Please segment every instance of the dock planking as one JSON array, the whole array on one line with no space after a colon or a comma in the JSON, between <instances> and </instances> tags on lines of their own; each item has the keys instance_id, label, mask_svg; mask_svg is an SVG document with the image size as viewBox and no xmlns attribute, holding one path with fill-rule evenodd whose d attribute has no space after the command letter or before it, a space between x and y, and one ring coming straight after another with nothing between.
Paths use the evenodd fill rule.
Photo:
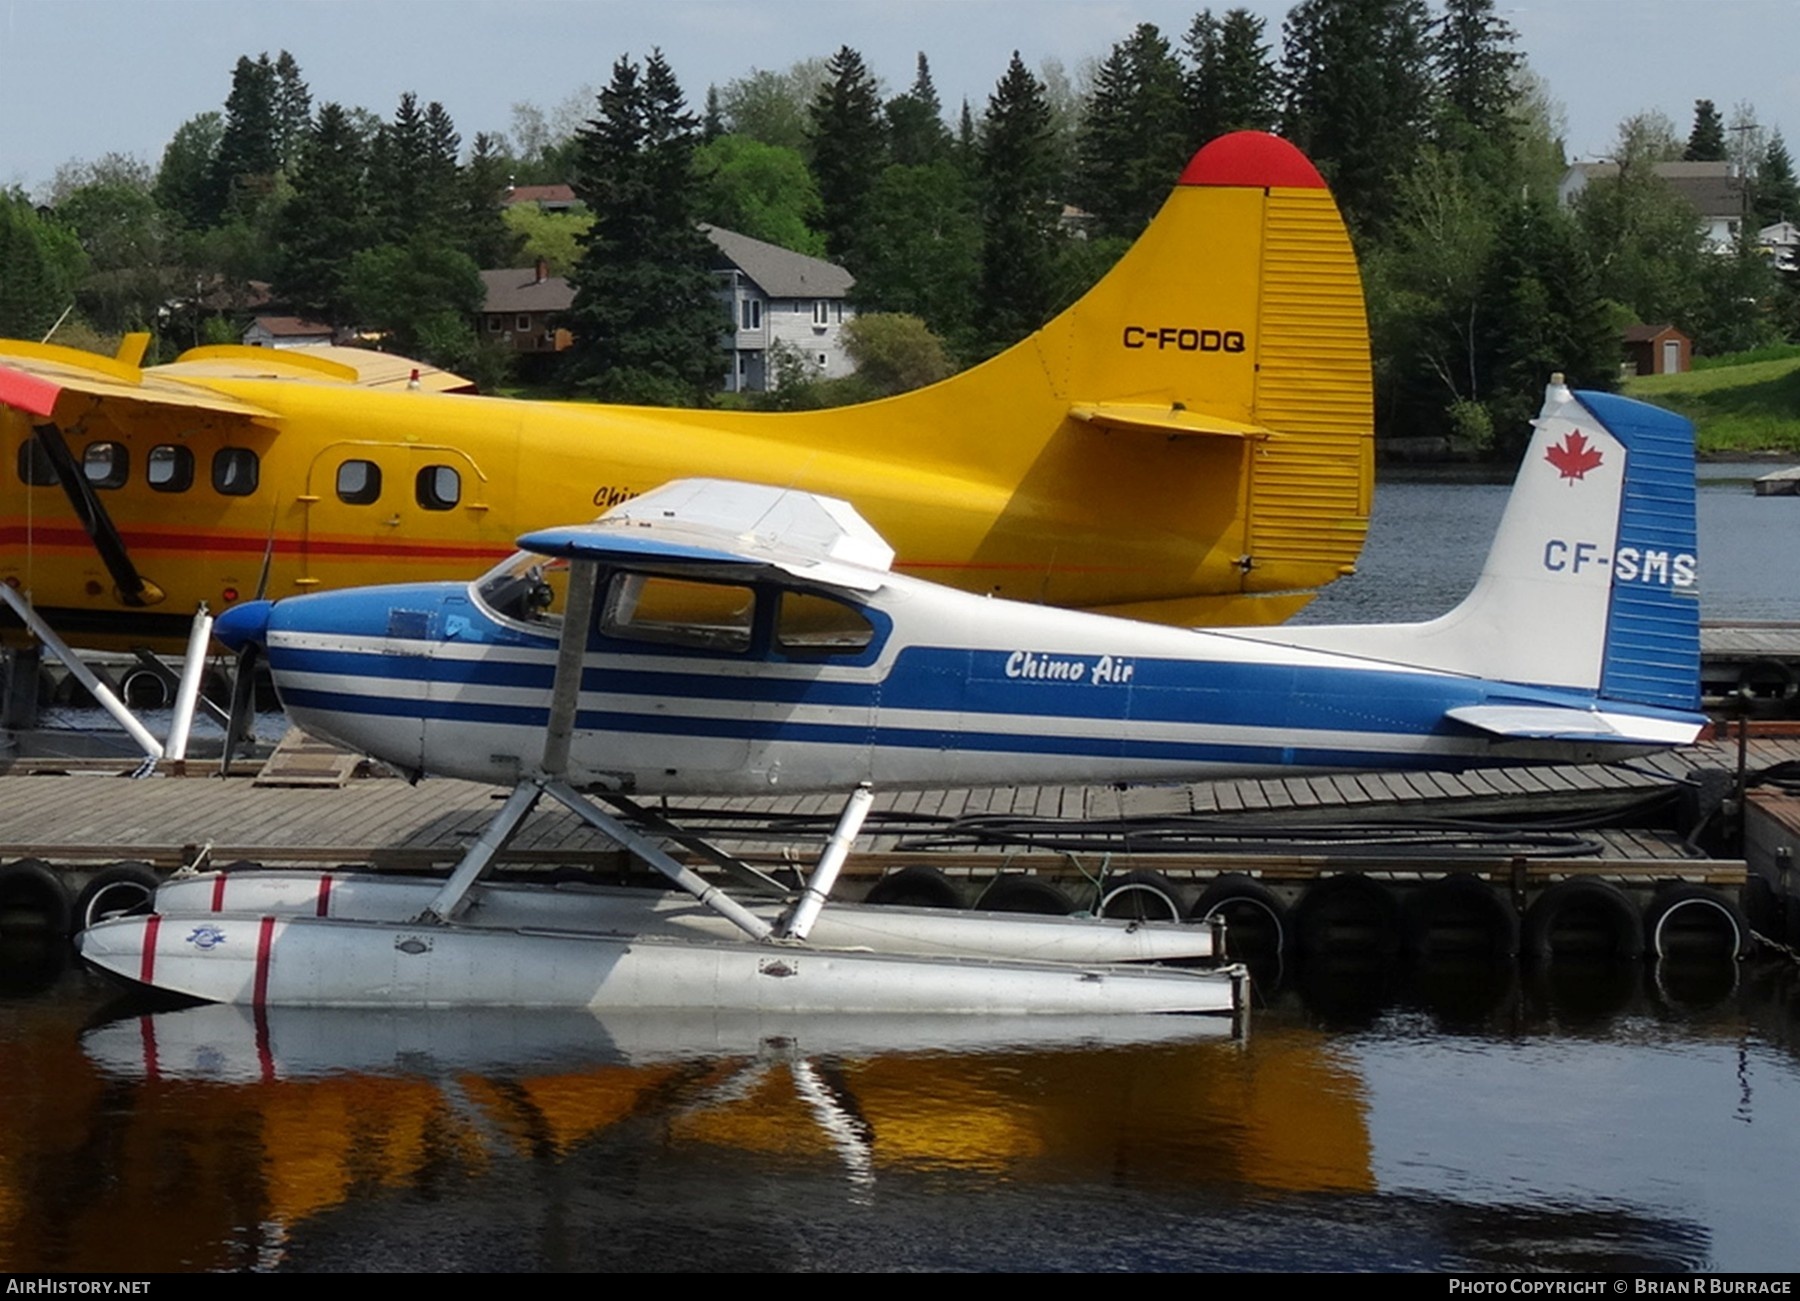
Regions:
<instances>
[{"instance_id":1,"label":"dock planking","mask_svg":"<svg viewBox=\"0 0 1800 1301\"><path fill-rule=\"evenodd\" d=\"M76 764L53 776L16 763L0 771L0 861L32 856L73 865L136 859L174 868L207 846L213 864L245 859L264 862L446 866L478 835L497 805L494 787L443 779L418 783L362 776L339 785L259 786L248 780L166 775L127 781L119 768L82 769ZM1704 769L1734 769L1739 743L1729 734L1686 749L1615 765L1473 770L1466 773L1343 774L1245 779L1153 787L1061 786L876 792L876 813L848 870L873 873L900 854L936 819L997 818L1040 821L1049 835L1060 821L1221 820L1228 826L1293 826L1362 820L1485 818L1626 806ZM793 845L793 830L744 827L740 819L796 817L811 820L806 839L822 839L841 806L840 796L783 796L682 801L682 807L736 814L719 839L748 846ZM504 857L521 862L620 861L614 846L583 822L553 805L529 817ZM1681 857L1683 849L1653 832L1609 831L1596 839L1606 857L1650 861ZM1800 759L1800 738L1755 735L1744 748L1752 771ZM992 861L1018 847L974 844L942 860ZM883 814L902 817L899 831L882 830Z\"/></svg>"}]
</instances>

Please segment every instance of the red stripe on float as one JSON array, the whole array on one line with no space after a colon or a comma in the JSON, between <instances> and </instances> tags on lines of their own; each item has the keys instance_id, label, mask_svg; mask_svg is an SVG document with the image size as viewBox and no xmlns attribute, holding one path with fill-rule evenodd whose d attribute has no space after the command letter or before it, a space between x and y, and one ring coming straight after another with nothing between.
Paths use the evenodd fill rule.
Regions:
<instances>
[{"instance_id":1,"label":"red stripe on float","mask_svg":"<svg viewBox=\"0 0 1800 1301\"><path fill-rule=\"evenodd\" d=\"M316 908L316 916L323 918L329 916L329 901L332 884L332 876L328 873L321 875Z\"/></svg>"},{"instance_id":2,"label":"red stripe on float","mask_svg":"<svg viewBox=\"0 0 1800 1301\"><path fill-rule=\"evenodd\" d=\"M146 1079L153 1081L160 1079L160 1067L155 1034L154 1018L149 1015L143 1015L139 1019Z\"/></svg>"},{"instance_id":3,"label":"red stripe on float","mask_svg":"<svg viewBox=\"0 0 1800 1301\"><path fill-rule=\"evenodd\" d=\"M262 1008L265 1004L268 982L268 976L272 945L272 937L276 918L266 915L261 921L256 961L256 968L253 1001L255 1007Z\"/></svg>"},{"instance_id":4,"label":"red stripe on float","mask_svg":"<svg viewBox=\"0 0 1800 1301\"><path fill-rule=\"evenodd\" d=\"M157 938L160 928L161 918L160 914L152 913L146 919L139 980L141 984L149 985L153 984Z\"/></svg>"},{"instance_id":5,"label":"red stripe on float","mask_svg":"<svg viewBox=\"0 0 1800 1301\"><path fill-rule=\"evenodd\" d=\"M223 910L225 888L227 876L222 872L216 875L212 898L212 911L218 912Z\"/></svg>"}]
</instances>

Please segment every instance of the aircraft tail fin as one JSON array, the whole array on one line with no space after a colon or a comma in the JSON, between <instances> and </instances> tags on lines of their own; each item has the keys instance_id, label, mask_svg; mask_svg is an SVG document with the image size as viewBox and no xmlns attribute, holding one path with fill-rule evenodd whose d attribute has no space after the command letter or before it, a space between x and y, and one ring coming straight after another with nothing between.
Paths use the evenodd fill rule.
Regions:
<instances>
[{"instance_id":1,"label":"aircraft tail fin","mask_svg":"<svg viewBox=\"0 0 1800 1301\"><path fill-rule=\"evenodd\" d=\"M1699 706L1699 618L1693 426L1684 417L1616 395L1568 390L1558 377L1552 382L1480 578L1467 598L1451 612L1427 623L1285 630L1244 634L1258 639L1392 659L1400 662L1524 685L1574 690L1592 696L1598 704L1692 712ZM1493 730L1507 730L1492 712L1464 721Z\"/></svg>"},{"instance_id":2,"label":"aircraft tail fin","mask_svg":"<svg viewBox=\"0 0 1800 1301\"><path fill-rule=\"evenodd\" d=\"M1241 132L1215 139L1192 156L1157 215L1110 271L1061 314L1013 347L936 385L858 406L781 416L791 436L868 461L868 491L846 490L843 476L797 475L783 484L855 499L877 527L899 537L898 521L950 494L994 512L972 562L903 547L900 566L976 590L1026 600L1184 623L1254 621L1259 599L1267 620L1286 617L1317 587L1350 572L1363 542L1371 490L1372 390L1367 320L1356 257L1333 197L1315 168L1294 145L1268 134ZM731 412L657 413L714 429L761 429L771 417Z\"/></svg>"}]
</instances>

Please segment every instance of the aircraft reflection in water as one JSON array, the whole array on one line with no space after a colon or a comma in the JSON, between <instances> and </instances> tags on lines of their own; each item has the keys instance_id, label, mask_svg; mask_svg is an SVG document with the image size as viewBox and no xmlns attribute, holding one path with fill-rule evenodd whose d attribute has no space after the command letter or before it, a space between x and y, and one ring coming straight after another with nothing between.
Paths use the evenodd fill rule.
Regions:
<instances>
[{"instance_id":1,"label":"aircraft reflection in water","mask_svg":"<svg viewBox=\"0 0 1800 1301\"><path fill-rule=\"evenodd\" d=\"M648 1141L660 1164L747 1155L765 1163L766 1177L816 1174L848 1201L879 1194L885 1178L927 1174L1057 1185L1130 1181L1182 1189L1239 1183L1278 1192L1369 1192L1373 1187L1357 1082L1309 1032L1294 1032L1248 1056L1239 1042L1193 1019L1046 1025L1037 1019L976 1025L967 1018L806 1018L786 1024L737 1018L608 1016L532 1011L378 1012L213 1006L124 1018L86 1031L80 1048L108 1085L116 1177L86 1190L73 1230L87 1268L231 1267L230 1252L278 1254L284 1239L321 1213L387 1192L453 1187L524 1165L575 1163ZM9 1180L15 1241L40 1213L37 1188ZM157 1255L174 1242L190 1255L179 1261ZM115 1263L99 1225L115 1224ZM596 1230L614 1212L593 1204Z\"/></svg>"},{"instance_id":2,"label":"aircraft reflection in water","mask_svg":"<svg viewBox=\"0 0 1800 1301\"><path fill-rule=\"evenodd\" d=\"M1212 141L1191 160L1159 215L1111 273L1065 313L991 361L927 389L856 407L780 414L519 402L430 391L454 380L430 372L409 392L405 363L344 349L322 357L237 347L195 349L171 364L141 369L144 336L113 358L27 342L0 342L0 580L29 592L40 614L73 643L182 646L194 608L384 581L464 578L510 552L519 533L580 520L670 480L700 473L824 493L851 501L898 549L898 568L972 591L1187 624L1277 623L1356 561L1370 504L1372 415L1366 316L1355 258L1335 204L1318 173L1291 144L1251 132Z\"/></svg>"}]
</instances>

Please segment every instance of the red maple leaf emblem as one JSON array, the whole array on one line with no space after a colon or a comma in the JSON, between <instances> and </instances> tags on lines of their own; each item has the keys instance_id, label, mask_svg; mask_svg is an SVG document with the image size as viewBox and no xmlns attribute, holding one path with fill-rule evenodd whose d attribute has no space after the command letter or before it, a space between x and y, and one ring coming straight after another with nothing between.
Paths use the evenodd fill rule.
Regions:
<instances>
[{"instance_id":1,"label":"red maple leaf emblem","mask_svg":"<svg viewBox=\"0 0 1800 1301\"><path fill-rule=\"evenodd\" d=\"M1561 443L1550 447L1546 453L1546 459L1558 469L1561 478L1572 481L1584 479L1587 471L1597 468L1602 462L1602 453L1588 444L1587 438L1581 431L1576 430L1568 434Z\"/></svg>"}]
</instances>

